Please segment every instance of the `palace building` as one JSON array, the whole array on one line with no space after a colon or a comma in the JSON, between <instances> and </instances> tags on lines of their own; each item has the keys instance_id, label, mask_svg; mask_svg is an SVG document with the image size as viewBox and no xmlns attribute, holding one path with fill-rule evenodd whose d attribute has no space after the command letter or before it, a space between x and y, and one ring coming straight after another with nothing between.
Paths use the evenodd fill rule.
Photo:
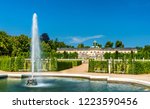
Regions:
<instances>
[{"instance_id":1,"label":"palace building","mask_svg":"<svg viewBox=\"0 0 150 109\"><path fill-rule=\"evenodd\" d=\"M78 53L78 58L103 58L103 55L106 53L116 53L114 52L123 53L129 53L134 52L132 53L137 53L137 49L135 48L60 48L56 50L58 51L56 52L63 53L63 52L72 53L74 52Z\"/></svg>"}]
</instances>

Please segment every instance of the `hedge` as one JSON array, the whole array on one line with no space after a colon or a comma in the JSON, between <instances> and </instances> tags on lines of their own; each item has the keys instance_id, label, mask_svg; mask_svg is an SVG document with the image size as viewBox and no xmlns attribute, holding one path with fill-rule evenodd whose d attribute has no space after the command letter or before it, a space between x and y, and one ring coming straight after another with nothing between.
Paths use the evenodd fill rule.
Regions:
<instances>
[{"instance_id":1,"label":"hedge","mask_svg":"<svg viewBox=\"0 0 150 109\"><path fill-rule=\"evenodd\" d=\"M89 67L88 71L91 72L108 72L108 61L95 61L91 59L90 61L89 59Z\"/></svg>"},{"instance_id":2,"label":"hedge","mask_svg":"<svg viewBox=\"0 0 150 109\"><path fill-rule=\"evenodd\" d=\"M19 71L19 70L24 68L24 58L22 57L16 57L18 58L13 57L3 56L4 57L0 57L0 70L7 71Z\"/></svg>"},{"instance_id":3,"label":"hedge","mask_svg":"<svg viewBox=\"0 0 150 109\"><path fill-rule=\"evenodd\" d=\"M29 60L25 60L24 57L18 56L20 57L14 57L2 56L4 57L0 57L0 70L7 71L13 71L11 72L16 71L14 72L21 71L31 71L31 61ZM53 58L49 59L45 59L41 60L42 65L41 67L42 71L58 71L66 69L71 68L74 66L77 66L82 64L82 61L78 60L60 60L62 61L55 59L57 58Z\"/></svg>"},{"instance_id":4,"label":"hedge","mask_svg":"<svg viewBox=\"0 0 150 109\"><path fill-rule=\"evenodd\" d=\"M150 72L150 63L148 60L147 62L141 61L136 61L132 62L129 66L129 70L128 73L131 74L149 74Z\"/></svg>"},{"instance_id":5,"label":"hedge","mask_svg":"<svg viewBox=\"0 0 150 109\"><path fill-rule=\"evenodd\" d=\"M0 70L9 71L11 70L11 58L10 58L6 56L2 57L0 59Z\"/></svg>"},{"instance_id":6,"label":"hedge","mask_svg":"<svg viewBox=\"0 0 150 109\"><path fill-rule=\"evenodd\" d=\"M82 64L82 61L77 60L73 60L72 62L72 66L78 66Z\"/></svg>"},{"instance_id":7,"label":"hedge","mask_svg":"<svg viewBox=\"0 0 150 109\"><path fill-rule=\"evenodd\" d=\"M46 59L42 61L42 67L40 68L45 69L42 71L46 71L44 70L49 71L58 71L67 69L71 68L75 66L78 66L82 64L82 61L78 60L57 60L57 58L53 58L49 59Z\"/></svg>"},{"instance_id":8,"label":"hedge","mask_svg":"<svg viewBox=\"0 0 150 109\"><path fill-rule=\"evenodd\" d=\"M58 61L57 64L57 71L68 69L73 67L73 65L71 61L70 62L68 61Z\"/></svg>"},{"instance_id":9,"label":"hedge","mask_svg":"<svg viewBox=\"0 0 150 109\"><path fill-rule=\"evenodd\" d=\"M82 61L74 60L56 60L58 61L54 60L56 61L51 64L51 65L55 65L55 69L54 70L53 66L50 68L52 68L51 71L58 71L67 69L71 68L75 66L78 66L82 64Z\"/></svg>"},{"instance_id":10,"label":"hedge","mask_svg":"<svg viewBox=\"0 0 150 109\"><path fill-rule=\"evenodd\" d=\"M50 61L50 71L57 71L58 68L57 63L57 59L56 58L52 58Z\"/></svg>"},{"instance_id":11,"label":"hedge","mask_svg":"<svg viewBox=\"0 0 150 109\"><path fill-rule=\"evenodd\" d=\"M134 61L130 60L126 61L128 60L116 61L112 60L111 63L111 73L115 73L116 75L116 73L131 74L150 74L150 61ZM99 72L103 73L104 72L108 73L108 61L103 61L89 60L89 66L88 71L91 72Z\"/></svg>"}]
</instances>

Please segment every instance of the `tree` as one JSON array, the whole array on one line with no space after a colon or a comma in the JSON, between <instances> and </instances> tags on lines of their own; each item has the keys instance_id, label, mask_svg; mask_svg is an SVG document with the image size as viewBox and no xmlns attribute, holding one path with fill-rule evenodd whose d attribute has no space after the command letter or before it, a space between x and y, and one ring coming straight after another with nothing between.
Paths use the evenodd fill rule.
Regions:
<instances>
[{"instance_id":1,"label":"tree","mask_svg":"<svg viewBox=\"0 0 150 109\"><path fill-rule=\"evenodd\" d=\"M84 44L80 43L82 44L78 44L77 48L84 48Z\"/></svg>"},{"instance_id":2,"label":"tree","mask_svg":"<svg viewBox=\"0 0 150 109\"><path fill-rule=\"evenodd\" d=\"M9 35L5 32L4 31L0 31L0 55L5 55L17 57L15 56L23 56L27 58L31 57L30 56L31 40L32 39L27 36L22 34L22 35L17 36L13 36ZM68 45L63 42L58 41L58 39L52 40L50 40L48 35L47 33L43 33L40 38L42 40L41 43L41 47L43 52L42 52L46 58L46 56L49 56L50 52L54 51L55 53L57 49L58 48L74 48L74 46Z\"/></svg>"},{"instance_id":3,"label":"tree","mask_svg":"<svg viewBox=\"0 0 150 109\"><path fill-rule=\"evenodd\" d=\"M115 53L115 59L118 59L119 57L119 52L117 50Z\"/></svg>"},{"instance_id":4,"label":"tree","mask_svg":"<svg viewBox=\"0 0 150 109\"><path fill-rule=\"evenodd\" d=\"M113 46L113 42L109 41L107 43L106 41L105 48L112 48Z\"/></svg>"},{"instance_id":5,"label":"tree","mask_svg":"<svg viewBox=\"0 0 150 109\"><path fill-rule=\"evenodd\" d=\"M116 41L115 46L115 48L124 48L124 43L123 45L122 41Z\"/></svg>"},{"instance_id":6,"label":"tree","mask_svg":"<svg viewBox=\"0 0 150 109\"><path fill-rule=\"evenodd\" d=\"M110 53L105 53L104 56L105 59L110 59L112 54Z\"/></svg>"},{"instance_id":7,"label":"tree","mask_svg":"<svg viewBox=\"0 0 150 109\"><path fill-rule=\"evenodd\" d=\"M40 37L40 40L46 42L47 43L50 39L47 33L43 33Z\"/></svg>"},{"instance_id":8,"label":"tree","mask_svg":"<svg viewBox=\"0 0 150 109\"><path fill-rule=\"evenodd\" d=\"M11 45L12 42L9 37L11 36L7 35L7 33L3 31L0 31L0 55L10 55L11 53L12 48Z\"/></svg>"},{"instance_id":9,"label":"tree","mask_svg":"<svg viewBox=\"0 0 150 109\"><path fill-rule=\"evenodd\" d=\"M65 59L69 58L68 57L68 53L65 51L64 50L63 57Z\"/></svg>"},{"instance_id":10,"label":"tree","mask_svg":"<svg viewBox=\"0 0 150 109\"><path fill-rule=\"evenodd\" d=\"M146 45L143 50L145 52L146 51L150 52L150 45Z\"/></svg>"},{"instance_id":11,"label":"tree","mask_svg":"<svg viewBox=\"0 0 150 109\"><path fill-rule=\"evenodd\" d=\"M84 46L84 48L90 48L90 46Z\"/></svg>"},{"instance_id":12,"label":"tree","mask_svg":"<svg viewBox=\"0 0 150 109\"><path fill-rule=\"evenodd\" d=\"M42 52L50 52L51 50L51 49L48 43L47 43L43 41L42 43L41 41L41 48Z\"/></svg>"},{"instance_id":13,"label":"tree","mask_svg":"<svg viewBox=\"0 0 150 109\"><path fill-rule=\"evenodd\" d=\"M72 52L74 53L69 53L68 56L69 59L74 59L78 58L78 53L76 52Z\"/></svg>"},{"instance_id":14,"label":"tree","mask_svg":"<svg viewBox=\"0 0 150 109\"><path fill-rule=\"evenodd\" d=\"M13 43L11 43L12 47L12 51L11 55L14 56L22 55L27 54L30 52L30 45L31 39L28 38L28 36L21 34L23 35L12 37L9 38L11 39Z\"/></svg>"},{"instance_id":15,"label":"tree","mask_svg":"<svg viewBox=\"0 0 150 109\"><path fill-rule=\"evenodd\" d=\"M101 44L97 44L98 47L101 48L102 48L102 45Z\"/></svg>"}]
</instances>

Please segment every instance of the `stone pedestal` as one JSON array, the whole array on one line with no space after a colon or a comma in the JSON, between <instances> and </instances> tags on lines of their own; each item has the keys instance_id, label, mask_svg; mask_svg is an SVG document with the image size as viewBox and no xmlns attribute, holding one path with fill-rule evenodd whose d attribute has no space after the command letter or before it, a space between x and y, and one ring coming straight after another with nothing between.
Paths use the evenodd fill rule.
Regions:
<instances>
[{"instance_id":1,"label":"stone pedestal","mask_svg":"<svg viewBox=\"0 0 150 109\"><path fill-rule=\"evenodd\" d=\"M28 79L26 85L29 86L33 86L38 85L37 80L35 79Z\"/></svg>"}]
</instances>

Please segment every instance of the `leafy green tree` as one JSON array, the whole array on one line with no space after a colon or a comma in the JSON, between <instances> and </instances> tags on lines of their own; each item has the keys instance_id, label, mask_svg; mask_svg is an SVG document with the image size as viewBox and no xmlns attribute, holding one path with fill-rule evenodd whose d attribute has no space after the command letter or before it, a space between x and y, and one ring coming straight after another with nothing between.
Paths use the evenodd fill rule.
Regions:
<instances>
[{"instance_id":1,"label":"leafy green tree","mask_svg":"<svg viewBox=\"0 0 150 109\"><path fill-rule=\"evenodd\" d=\"M63 57L65 59L69 58L68 57L68 53L65 51L64 50Z\"/></svg>"},{"instance_id":2,"label":"leafy green tree","mask_svg":"<svg viewBox=\"0 0 150 109\"><path fill-rule=\"evenodd\" d=\"M101 44L97 44L98 47L101 48L102 48L102 45Z\"/></svg>"},{"instance_id":3,"label":"leafy green tree","mask_svg":"<svg viewBox=\"0 0 150 109\"><path fill-rule=\"evenodd\" d=\"M146 45L143 50L143 51L147 51L150 52L150 45Z\"/></svg>"},{"instance_id":4,"label":"leafy green tree","mask_svg":"<svg viewBox=\"0 0 150 109\"><path fill-rule=\"evenodd\" d=\"M0 55L9 55L10 42L9 37L6 32L1 31L0 34Z\"/></svg>"},{"instance_id":5,"label":"leafy green tree","mask_svg":"<svg viewBox=\"0 0 150 109\"><path fill-rule=\"evenodd\" d=\"M106 41L105 48L113 48L113 42L109 41L107 43Z\"/></svg>"},{"instance_id":6,"label":"leafy green tree","mask_svg":"<svg viewBox=\"0 0 150 109\"><path fill-rule=\"evenodd\" d=\"M122 41L116 41L115 46L115 48L124 48L124 43L123 45Z\"/></svg>"},{"instance_id":7,"label":"leafy green tree","mask_svg":"<svg viewBox=\"0 0 150 109\"><path fill-rule=\"evenodd\" d=\"M115 53L115 59L118 59L119 57L119 52L117 50Z\"/></svg>"},{"instance_id":8,"label":"leafy green tree","mask_svg":"<svg viewBox=\"0 0 150 109\"><path fill-rule=\"evenodd\" d=\"M19 35L21 36L11 37L11 39L13 43L11 43L12 47L12 56L16 56L26 54L24 53L28 54L30 50L30 45L31 39L27 37L29 36L24 35Z\"/></svg>"},{"instance_id":9,"label":"leafy green tree","mask_svg":"<svg viewBox=\"0 0 150 109\"><path fill-rule=\"evenodd\" d=\"M90 46L84 46L84 48L90 48Z\"/></svg>"},{"instance_id":10,"label":"leafy green tree","mask_svg":"<svg viewBox=\"0 0 150 109\"><path fill-rule=\"evenodd\" d=\"M44 33L40 36L41 42L43 41L47 43L50 39L47 33Z\"/></svg>"},{"instance_id":11,"label":"leafy green tree","mask_svg":"<svg viewBox=\"0 0 150 109\"><path fill-rule=\"evenodd\" d=\"M105 59L110 59L112 54L110 53L105 53L104 56Z\"/></svg>"},{"instance_id":12,"label":"leafy green tree","mask_svg":"<svg viewBox=\"0 0 150 109\"><path fill-rule=\"evenodd\" d=\"M80 43L82 44L78 44L77 48L84 48L84 44Z\"/></svg>"},{"instance_id":13,"label":"leafy green tree","mask_svg":"<svg viewBox=\"0 0 150 109\"><path fill-rule=\"evenodd\" d=\"M78 53L76 52L72 53L69 53L68 56L69 59L74 59L78 58Z\"/></svg>"}]
</instances>

